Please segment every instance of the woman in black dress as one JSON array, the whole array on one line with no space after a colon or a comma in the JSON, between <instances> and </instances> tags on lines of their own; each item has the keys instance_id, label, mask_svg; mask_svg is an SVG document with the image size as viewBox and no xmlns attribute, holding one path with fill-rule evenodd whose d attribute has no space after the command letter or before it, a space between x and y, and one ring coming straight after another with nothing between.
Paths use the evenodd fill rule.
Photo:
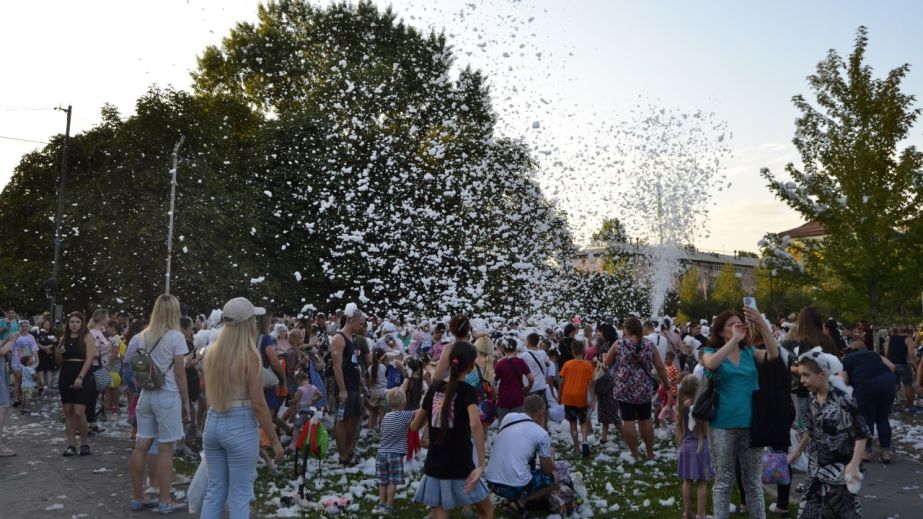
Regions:
<instances>
[{"instance_id":1,"label":"woman in black dress","mask_svg":"<svg viewBox=\"0 0 923 519\"><path fill-rule=\"evenodd\" d=\"M36 371L38 375L39 393L42 395L46 387L52 387L54 374L58 367L54 357L55 339L50 320L47 319L40 324L37 340L39 347L39 351L38 355L39 361Z\"/></svg>"}]
</instances>

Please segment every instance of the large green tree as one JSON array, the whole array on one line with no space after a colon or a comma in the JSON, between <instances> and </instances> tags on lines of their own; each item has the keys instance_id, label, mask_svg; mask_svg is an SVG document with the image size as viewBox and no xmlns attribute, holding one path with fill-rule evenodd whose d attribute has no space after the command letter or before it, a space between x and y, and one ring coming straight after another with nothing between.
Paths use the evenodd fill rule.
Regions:
<instances>
[{"instance_id":1,"label":"large green tree","mask_svg":"<svg viewBox=\"0 0 923 519\"><path fill-rule=\"evenodd\" d=\"M193 308L204 310L219 304L230 291L259 297L259 287L253 285L249 276L268 260L258 247L242 246L251 244L260 225L249 170L258 122L249 108L228 98L203 99L179 91L152 89L137 101L135 115L123 119L112 107L105 107L99 125L70 139L69 170L62 227L63 237L58 301L68 310L102 306L140 311L146 309L164 288L171 149L182 133L186 138L178 174L172 290ZM59 168L61 141L58 137L44 149L24 156L0 197L0 221L6 228L18 230L0 237L0 259L5 276L0 299L23 310L37 311L45 308L42 286L50 276L57 193L53 187Z\"/></svg>"},{"instance_id":2,"label":"large green tree","mask_svg":"<svg viewBox=\"0 0 923 519\"><path fill-rule=\"evenodd\" d=\"M230 95L268 116L267 149L255 181L265 185L265 214L274 233L284 237L288 249L275 252L291 265L316 261L311 249L323 250L318 266L336 290L326 295L331 303L354 299L374 309L418 313L463 310L480 314L523 315L554 304L542 282L554 264L562 265L571 239L563 218L544 197L533 178L536 165L523 145L495 135L496 118L483 75L466 67L453 73L454 56L442 34L424 34L397 21L390 10L381 11L370 2L337 3L323 9L298 0L283 0L259 6L258 22L237 24L219 47L209 47L200 58L194 88L202 96Z\"/></svg>"},{"instance_id":3,"label":"large green tree","mask_svg":"<svg viewBox=\"0 0 923 519\"><path fill-rule=\"evenodd\" d=\"M913 146L902 147L921 111L914 107L915 97L902 91L902 82L909 70L907 63L892 70L883 78L874 78L872 70L864 61L868 43L867 29L860 27L852 54L845 60L832 49L808 81L815 95L814 104L799 94L792 99L801 115L797 120L794 142L801 156L802 168L788 163L786 170L793 180L786 182L764 168L762 172L774 194L809 220L819 222L828 231L825 240L802 244L818 263L806 265L825 283L821 294L831 305L854 310L878 322L884 317L902 312L910 299L918 296L923 276L920 265L923 230L923 153Z\"/></svg>"}]
</instances>

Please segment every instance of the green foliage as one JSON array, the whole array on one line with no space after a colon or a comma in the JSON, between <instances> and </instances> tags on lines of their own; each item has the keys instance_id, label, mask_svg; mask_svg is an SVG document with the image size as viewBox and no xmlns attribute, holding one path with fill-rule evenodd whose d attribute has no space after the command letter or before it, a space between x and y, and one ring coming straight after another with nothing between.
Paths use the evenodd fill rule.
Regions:
<instances>
[{"instance_id":1,"label":"green foliage","mask_svg":"<svg viewBox=\"0 0 923 519\"><path fill-rule=\"evenodd\" d=\"M741 281L737 276L735 268L731 263L724 263L715 281L715 285L714 290L708 295L720 309L735 308L741 307L744 294Z\"/></svg>"},{"instance_id":2,"label":"green foliage","mask_svg":"<svg viewBox=\"0 0 923 519\"><path fill-rule=\"evenodd\" d=\"M257 121L249 109L229 99L203 99L178 91L152 89L138 100L135 115L122 121L110 107L104 108L102 124L71 139L65 209L62 221L62 262L58 300L69 310L101 306L144 311L163 289L169 197L169 158L179 134L187 135L178 177L172 286L185 302L199 309L219 304L227 290L252 295L239 272L252 272L254 262L266 262L256 250L240 255L241 243L249 242L251 225L259 226L247 165ZM50 275L57 192L52 188L59 166L61 139L56 139L43 150L25 156L0 197L0 222L22 233L6 233L0 240L3 266L10 282L0 286L0 298L32 311L44 309L43 283Z\"/></svg>"},{"instance_id":3,"label":"green foliage","mask_svg":"<svg viewBox=\"0 0 923 519\"><path fill-rule=\"evenodd\" d=\"M912 107L916 98L901 91L901 84L910 67L906 64L892 70L883 78L875 78L864 60L868 42L867 29L859 27L854 52L845 60L831 50L808 80L816 99L813 105L799 94L792 100L802 115L797 119L794 143L802 156L803 170L790 163L785 168L793 182L783 182L764 168L762 172L774 194L809 220L822 224L828 233L823 241L810 244L805 262L808 273L825 282L821 294L831 306L866 316L877 322L884 316L906 313L908 301L917 296L923 279L920 266L923 217L919 209L923 198L923 154L913 146L900 148L920 114L920 109ZM818 258L822 264L811 265Z\"/></svg>"},{"instance_id":4,"label":"green foliage","mask_svg":"<svg viewBox=\"0 0 923 519\"><path fill-rule=\"evenodd\" d=\"M462 310L482 315L524 316L542 311L558 316L572 299L570 291L597 283L569 268L574 245L563 215L542 194L534 178L535 164L524 144L494 135L495 116L485 79L479 71L453 68L453 55L442 34L423 34L368 2L315 7L303 1L278 1L259 6L259 22L237 24L218 47L208 47L200 57L192 94L155 88L139 99L135 115L123 119L110 105L103 108L101 125L72 139L60 300L70 309L104 306L142 310L161 290L164 272L170 153L180 134L187 136L179 169L172 291L193 309L208 309L235 295L244 295L289 313L308 302L329 308L351 300L372 311L439 314ZM6 274L0 286L0 300L37 310L46 306L40 288L51 267L35 258L50 258L55 197L53 182L60 153L59 138L42 151L25 157L0 198L0 224L24 232L0 237L0 266Z\"/></svg>"},{"instance_id":5,"label":"green foliage","mask_svg":"<svg viewBox=\"0 0 923 519\"><path fill-rule=\"evenodd\" d=\"M521 315L557 306L556 290L537 290L533 280L545 278L553 266L567 264L571 238L562 216L544 197L533 179L535 166L524 145L494 135L495 116L483 75L464 67L453 80L450 75L454 58L442 35L425 35L396 21L393 13L365 2L317 8L300 1L278 1L261 6L257 24L239 23L219 47L207 48L194 75L196 92L205 97L226 94L273 116L267 123L266 146L258 180L273 196L264 207L274 233L284 235L288 248L278 256L296 256L287 264L298 265L306 251L325 250L318 266L332 287L320 300L335 304L354 299L375 310L420 313L466 311L481 314Z\"/></svg>"},{"instance_id":6,"label":"green foliage","mask_svg":"<svg viewBox=\"0 0 923 519\"><path fill-rule=\"evenodd\" d=\"M697 267L691 265L683 274L680 278L678 284L679 312L688 320L697 320L703 318L709 318L713 313L711 306L706 299L700 283L700 273Z\"/></svg>"},{"instance_id":7,"label":"green foliage","mask_svg":"<svg viewBox=\"0 0 923 519\"><path fill-rule=\"evenodd\" d=\"M617 218L606 218L602 224L599 230L593 233L592 238L595 241L600 241L621 243L625 243L629 242L629 237L626 229L623 223Z\"/></svg>"}]
</instances>

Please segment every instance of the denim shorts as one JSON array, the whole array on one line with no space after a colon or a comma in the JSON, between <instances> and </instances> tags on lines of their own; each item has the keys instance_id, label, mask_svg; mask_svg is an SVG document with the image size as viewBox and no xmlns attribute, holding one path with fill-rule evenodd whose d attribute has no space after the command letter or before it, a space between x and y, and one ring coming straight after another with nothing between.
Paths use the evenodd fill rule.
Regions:
<instances>
[{"instance_id":1,"label":"denim shorts","mask_svg":"<svg viewBox=\"0 0 923 519\"><path fill-rule=\"evenodd\" d=\"M524 499L532 495L545 488L553 486L555 481L555 474L549 474L539 469L532 472L532 479L524 485L520 487L515 487L507 485L488 481L488 486L496 495L509 500L519 500Z\"/></svg>"},{"instance_id":2,"label":"denim shorts","mask_svg":"<svg viewBox=\"0 0 923 519\"><path fill-rule=\"evenodd\" d=\"M182 421L182 402L179 392L164 390L148 390L144 389L141 393L136 409L137 431L136 437L143 439L154 439L160 443L166 443L178 441L184 437Z\"/></svg>"}]
</instances>

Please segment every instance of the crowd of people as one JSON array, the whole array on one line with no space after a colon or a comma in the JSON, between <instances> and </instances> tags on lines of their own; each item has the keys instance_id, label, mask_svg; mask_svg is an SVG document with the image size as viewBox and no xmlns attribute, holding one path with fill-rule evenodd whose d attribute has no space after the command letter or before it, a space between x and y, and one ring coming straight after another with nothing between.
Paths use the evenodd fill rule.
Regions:
<instances>
[{"instance_id":1,"label":"crowd of people","mask_svg":"<svg viewBox=\"0 0 923 519\"><path fill-rule=\"evenodd\" d=\"M705 518L708 487L712 486L714 518L726 518L735 509L761 519L772 513L788 517L791 479L778 481L778 498L766 511L763 494L767 456L772 454L789 476L805 452L809 461L798 518L861 517L856 489L862 477L861 464L874 460L872 440L877 430L879 461L892 463L890 415L896 402L912 408L923 376L920 332L909 327L876 330L862 321L849 331L811 306L803 309L792 322L769 323L753 306L727 310L709 320L676 324L668 318L644 321L635 315L620 319L495 322L458 315L443 319L377 318L350 304L331 317L305 309L299 317L277 316L238 297L208 315L190 315L174 295L158 296L148 319L97 309L88 316L75 310L57 327L45 316L29 320L8 309L0 323L0 353L6 360L0 370L0 458L16 455L1 435L7 415L14 407L28 417L35 399L58 397L64 414L65 456L92 456L91 438L106 415L127 417L135 447L130 458L131 510L155 509L164 514L187 508L171 494L174 453L201 439L208 481L200 517L248 518L260 462L272 473L306 430L330 422L339 464L347 468L363 461L355 444L362 426L379 443L375 460L380 514L395 512L397 488L407 484L404 460L425 454L421 479L413 500L430 508L433 519L445 518L455 508L492 518L496 499L507 513L517 517L534 507L565 513L574 509L575 497L567 460L588 457L619 435L633 461L655 460L655 427L674 431L684 518ZM568 421L571 442L552 443L550 423ZM145 483L158 489L158 499L146 500ZM741 503L730 503L735 483Z\"/></svg>"}]
</instances>

